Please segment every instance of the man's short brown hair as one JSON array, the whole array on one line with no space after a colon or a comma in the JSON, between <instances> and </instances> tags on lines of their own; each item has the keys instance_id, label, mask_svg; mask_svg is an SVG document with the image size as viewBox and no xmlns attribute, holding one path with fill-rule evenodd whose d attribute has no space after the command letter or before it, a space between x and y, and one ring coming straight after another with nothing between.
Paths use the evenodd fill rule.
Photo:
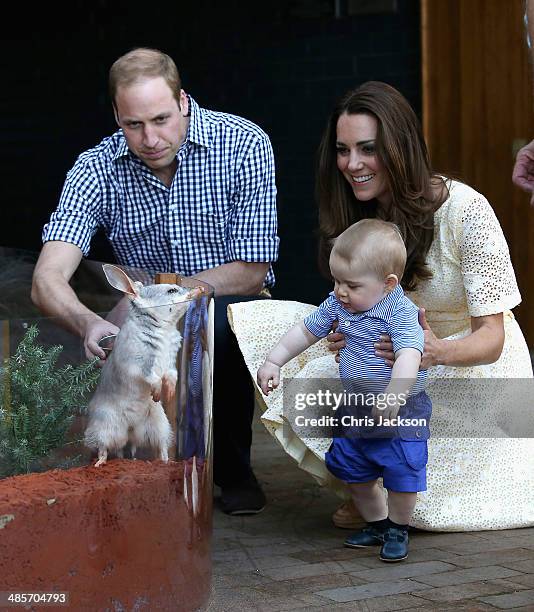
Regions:
<instances>
[{"instance_id":1,"label":"man's short brown hair","mask_svg":"<svg viewBox=\"0 0 534 612\"><path fill-rule=\"evenodd\" d=\"M163 77L171 90L179 105L180 103L181 80L175 63L170 56L156 49L139 47L118 58L110 68L109 77L109 90L112 102L114 106L118 87L123 86L127 87L137 82L150 78Z\"/></svg>"}]
</instances>

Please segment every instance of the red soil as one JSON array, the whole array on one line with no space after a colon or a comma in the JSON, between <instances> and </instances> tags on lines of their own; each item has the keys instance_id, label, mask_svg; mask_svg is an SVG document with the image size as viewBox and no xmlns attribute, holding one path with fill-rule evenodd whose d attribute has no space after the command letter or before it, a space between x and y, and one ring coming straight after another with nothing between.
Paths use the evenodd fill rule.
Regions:
<instances>
[{"instance_id":1,"label":"red soil","mask_svg":"<svg viewBox=\"0 0 534 612\"><path fill-rule=\"evenodd\" d=\"M191 496L191 462L174 462L113 460L98 469L91 466L8 478L0 481L0 591L64 591L69 593L68 609L97 611L110 610L169 610L187 612L204 608L209 599L211 584L211 534L212 486L208 471L197 464L199 482L197 516L193 515ZM184 464L188 481L188 501L183 494Z\"/></svg>"}]
</instances>

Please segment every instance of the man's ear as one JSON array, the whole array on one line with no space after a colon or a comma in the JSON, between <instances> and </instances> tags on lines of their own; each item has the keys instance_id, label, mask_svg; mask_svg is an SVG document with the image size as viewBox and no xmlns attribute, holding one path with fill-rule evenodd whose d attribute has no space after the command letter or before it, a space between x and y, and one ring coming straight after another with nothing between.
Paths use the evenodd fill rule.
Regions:
<instances>
[{"instance_id":1,"label":"man's ear","mask_svg":"<svg viewBox=\"0 0 534 612\"><path fill-rule=\"evenodd\" d=\"M187 117L189 114L189 101L188 97L186 93L182 88L180 91L180 108L182 115L182 116Z\"/></svg>"},{"instance_id":2,"label":"man's ear","mask_svg":"<svg viewBox=\"0 0 534 612\"><path fill-rule=\"evenodd\" d=\"M396 288L399 283L399 281L398 277L394 274L389 274L386 278L384 282L386 291L390 293Z\"/></svg>"}]
</instances>

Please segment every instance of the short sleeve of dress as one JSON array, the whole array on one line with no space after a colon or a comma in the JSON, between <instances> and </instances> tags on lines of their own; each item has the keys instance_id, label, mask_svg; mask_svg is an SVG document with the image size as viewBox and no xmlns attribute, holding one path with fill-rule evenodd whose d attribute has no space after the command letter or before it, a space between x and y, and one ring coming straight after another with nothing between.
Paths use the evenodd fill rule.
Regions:
<instances>
[{"instance_id":1,"label":"short sleeve of dress","mask_svg":"<svg viewBox=\"0 0 534 612\"><path fill-rule=\"evenodd\" d=\"M493 210L485 197L470 188L466 195L453 205L449 219L453 226L452 231L460 260L460 267L470 316L484 316L503 312L516 306L521 302L521 298L510 258L509 249L500 224Z\"/></svg>"}]
</instances>

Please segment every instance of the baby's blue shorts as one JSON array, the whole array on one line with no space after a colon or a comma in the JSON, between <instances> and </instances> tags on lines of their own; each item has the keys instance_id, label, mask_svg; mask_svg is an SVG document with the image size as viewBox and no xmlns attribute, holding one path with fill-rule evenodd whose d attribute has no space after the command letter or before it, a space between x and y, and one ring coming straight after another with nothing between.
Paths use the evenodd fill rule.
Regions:
<instances>
[{"instance_id":1,"label":"baby's blue shorts","mask_svg":"<svg viewBox=\"0 0 534 612\"><path fill-rule=\"evenodd\" d=\"M405 440L401 438L368 439L362 438L334 438L330 448L325 456L326 466L333 475L347 483L362 483L372 481L382 476L384 487L389 490L399 492L414 492L426 490L426 465L428 461L427 440Z\"/></svg>"}]
</instances>

